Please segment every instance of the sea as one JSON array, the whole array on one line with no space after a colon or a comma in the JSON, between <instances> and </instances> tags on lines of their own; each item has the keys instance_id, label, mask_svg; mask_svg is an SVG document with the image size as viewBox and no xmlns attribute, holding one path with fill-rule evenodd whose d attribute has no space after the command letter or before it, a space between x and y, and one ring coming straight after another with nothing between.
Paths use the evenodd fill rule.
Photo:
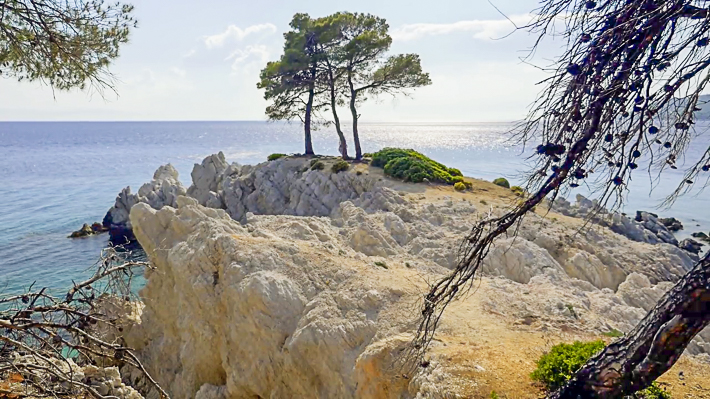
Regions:
<instances>
[{"instance_id":1,"label":"sea","mask_svg":"<svg viewBox=\"0 0 710 399\"><path fill-rule=\"evenodd\" d=\"M0 122L0 296L24 292L32 284L57 293L90 276L102 249L107 246L107 235L100 235L82 239L68 239L68 235L85 223L100 222L120 191L129 185L135 193L143 183L150 181L154 172L159 166L170 163L179 171L181 180L187 188L191 182L190 173L194 165L208 155L222 151L230 163L253 164L264 162L270 153L303 153L303 133L300 124L253 122ZM523 148L510 140L511 123L469 123L431 124L379 123L360 125L363 152L373 152L384 147L413 148L449 166L458 168L467 176L490 180L504 176L513 184L521 184L532 148ZM658 210L658 206L683 177L679 169L662 175L655 183L647 174L639 173L632 183L624 210L629 214L641 209L679 218L686 228L678 236L682 238L696 231L710 232L710 200L706 192L696 191L679 199L671 208ZM338 141L334 131L324 128L313 132L314 149L318 154L337 155ZM706 134L688 153L688 160L697 159L710 145ZM586 194L582 186L578 192Z\"/></svg>"}]
</instances>

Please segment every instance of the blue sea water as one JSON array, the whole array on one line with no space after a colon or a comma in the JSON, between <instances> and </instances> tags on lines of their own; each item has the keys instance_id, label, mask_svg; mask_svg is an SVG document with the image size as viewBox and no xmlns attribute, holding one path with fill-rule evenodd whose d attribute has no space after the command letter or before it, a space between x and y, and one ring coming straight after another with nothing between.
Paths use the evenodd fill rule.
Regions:
<instances>
[{"instance_id":1,"label":"blue sea water","mask_svg":"<svg viewBox=\"0 0 710 399\"><path fill-rule=\"evenodd\" d=\"M89 275L91 266L98 260L100 250L108 244L106 235L74 240L66 236L86 223L100 222L122 187L131 186L135 191L152 177L153 172L161 165L171 162L180 173L183 184L189 186L191 168L208 155L222 150L229 161L249 164L262 163L271 152L294 153L303 151L302 130L298 124L255 122L104 122L22 123L0 123L0 294L21 291L34 282L38 285L60 290ZM387 146L414 148L448 165L461 169L465 175L490 180L503 176L518 184L526 166L521 148L510 145L507 134L511 126L504 123L471 123L467 124L362 124L361 133L365 153ZM704 193L682 197L672 209L661 213L679 218L686 225L685 236L693 231L710 231L710 202ZM625 210L632 212L638 209L652 210L680 179L679 172L672 172L663 176L650 196L648 178L636 178ZM337 137L333 131L325 129L314 132L314 146L317 153L337 155ZM695 159L709 145L706 137L702 145L690 150L689 159Z\"/></svg>"}]
</instances>

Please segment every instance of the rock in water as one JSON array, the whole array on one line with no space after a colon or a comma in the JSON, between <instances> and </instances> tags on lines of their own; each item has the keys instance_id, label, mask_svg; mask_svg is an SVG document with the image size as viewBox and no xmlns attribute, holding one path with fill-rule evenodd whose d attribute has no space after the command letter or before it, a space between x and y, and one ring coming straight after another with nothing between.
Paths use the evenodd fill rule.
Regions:
<instances>
[{"instance_id":1,"label":"rock in water","mask_svg":"<svg viewBox=\"0 0 710 399\"><path fill-rule=\"evenodd\" d=\"M84 224L80 230L70 233L72 234L68 237L71 238L82 238L90 236L95 234L93 228L87 224Z\"/></svg>"},{"instance_id":2,"label":"rock in water","mask_svg":"<svg viewBox=\"0 0 710 399\"><path fill-rule=\"evenodd\" d=\"M692 239L685 239L679 243L679 247L693 254L699 255L702 251L702 246L704 246L704 244L698 242Z\"/></svg>"},{"instance_id":3,"label":"rock in water","mask_svg":"<svg viewBox=\"0 0 710 399\"><path fill-rule=\"evenodd\" d=\"M662 218L658 219L659 222L665 226L668 230L672 232L676 232L682 230L683 226L681 222L675 218L671 217L672 218Z\"/></svg>"},{"instance_id":4,"label":"rock in water","mask_svg":"<svg viewBox=\"0 0 710 399\"><path fill-rule=\"evenodd\" d=\"M692 237L700 239L702 241L709 242L710 244L710 237L706 234L703 232L697 232L691 234Z\"/></svg>"}]
</instances>

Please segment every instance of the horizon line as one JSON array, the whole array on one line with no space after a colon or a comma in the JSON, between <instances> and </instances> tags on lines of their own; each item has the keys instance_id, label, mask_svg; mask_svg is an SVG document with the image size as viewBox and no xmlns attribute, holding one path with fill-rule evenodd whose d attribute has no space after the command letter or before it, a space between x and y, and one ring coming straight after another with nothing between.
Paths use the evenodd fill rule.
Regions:
<instances>
[{"instance_id":1,"label":"horizon line","mask_svg":"<svg viewBox=\"0 0 710 399\"><path fill-rule=\"evenodd\" d=\"M157 120L142 119L138 120L0 120L0 123L187 123L214 122L223 123L246 122L278 123L295 124L301 124L301 122L293 121L283 121L251 120L247 119L241 120L232 120L220 119L210 120L206 119L202 120L198 119L192 120ZM470 121L437 121L433 120L429 121L424 120L422 121L380 121L358 122L362 125L375 124L462 124L485 123L515 123L515 120ZM353 122L344 119L343 122Z\"/></svg>"}]
</instances>

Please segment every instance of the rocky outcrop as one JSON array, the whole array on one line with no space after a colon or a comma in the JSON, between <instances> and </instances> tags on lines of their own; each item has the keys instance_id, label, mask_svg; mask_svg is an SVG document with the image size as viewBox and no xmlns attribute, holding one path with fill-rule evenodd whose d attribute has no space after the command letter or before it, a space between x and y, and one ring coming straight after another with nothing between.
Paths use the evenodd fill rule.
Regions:
<instances>
[{"instance_id":1,"label":"rocky outcrop","mask_svg":"<svg viewBox=\"0 0 710 399\"><path fill-rule=\"evenodd\" d=\"M429 281L435 281L456 265L458 245L479 210L467 199L400 193L385 187L376 187L353 199L341 202L327 216L259 215L243 209L243 223L236 222L227 210L202 207L194 197L178 196L175 205L156 210L145 201L135 205L130 214L131 226L156 269L146 271L147 283L141 294L145 307L139 321L124 328L127 344L136 349L152 374L175 398L300 397L379 398L454 397L456 389L444 365L435 361L404 379L399 377L395 366L416 328L417 304ZM634 242L604 228L581 232L574 226L532 215L519 228L519 237L497 241L483 267L484 273L476 296L485 310L546 329L572 328L595 333L612 330L629 331L670 286L694 264L685 251L671 245ZM441 333L462 328L456 308L449 308L440 328ZM705 352L705 332L694 341L689 353ZM276 183L278 179L261 176L259 181L272 183L269 189L301 185ZM296 210L289 203L277 202L267 209ZM325 193L313 196L323 206L329 202ZM252 172L239 171L237 176L256 178Z\"/></svg>"},{"instance_id":2,"label":"rocky outcrop","mask_svg":"<svg viewBox=\"0 0 710 399\"><path fill-rule=\"evenodd\" d=\"M230 166L226 161L223 153L219 152L204 159L201 164L195 164L191 176L193 184L187 189L187 195L196 199L200 204L208 207L220 209L224 207L223 197L218 193L221 191L222 180L225 172ZM236 163L233 167L236 169L240 166Z\"/></svg>"},{"instance_id":3,"label":"rocky outcrop","mask_svg":"<svg viewBox=\"0 0 710 399\"><path fill-rule=\"evenodd\" d=\"M143 185L136 194L132 194L130 187L124 188L117 197L114 206L107 212L102 223L109 232L111 242L116 245L129 244L135 240L130 222L129 215L131 208L139 203L145 203L158 210L164 206L176 206L176 200L178 196L185 195L186 191L180 182L177 170L172 165L168 164L158 168L154 174L152 181Z\"/></svg>"},{"instance_id":4,"label":"rocky outcrop","mask_svg":"<svg viewBox=\"0 0 710 399\"><path fill-rule=\"evenodd\" d=\"M576 197L576 203L572 204L563 198L556 199L553 203L553 209L557 212L568 216L591 220L595 223L609 228L613 231L635 241L653 244L665 243L678 246L678 241L672 233L683 228L681 223L676 218L658 218L658 215L649 212L637 211L635 218L633 219L619 213L610 213L595 201L590 200L579 194Z\"/></svg>"},{"instance_id":5,"label":"rocky outcrop","mask_svg":"<svg viewBox=\"0 0 710 399\"><path fill-rule=\"evenodd\" d=\"M152 181L141 187L137 194L132 194L129 186L118 195L114 206L107 213L103 224L110 229L112 242L134 241L128 213L137 203L146 203L154 209L160 209L164 206L174 206L176 197L180 195L186 195L195 199L203 206L225 210L235 220L245 222L247 213L271 215L328 216L344 201L358 200L360 196L381 184L365 174L347 173L332 173L330 166L321 170L309 168L310 159L287 157L253 166L234 163L229 165L226 161L222 152L203 159L202 164L195 164L191 174L192 184L186 191L179 181L177 171L169 164L158 169ZM334 163L336 158L323 157L321 162Z\"/></svg>"}]
</instances>

